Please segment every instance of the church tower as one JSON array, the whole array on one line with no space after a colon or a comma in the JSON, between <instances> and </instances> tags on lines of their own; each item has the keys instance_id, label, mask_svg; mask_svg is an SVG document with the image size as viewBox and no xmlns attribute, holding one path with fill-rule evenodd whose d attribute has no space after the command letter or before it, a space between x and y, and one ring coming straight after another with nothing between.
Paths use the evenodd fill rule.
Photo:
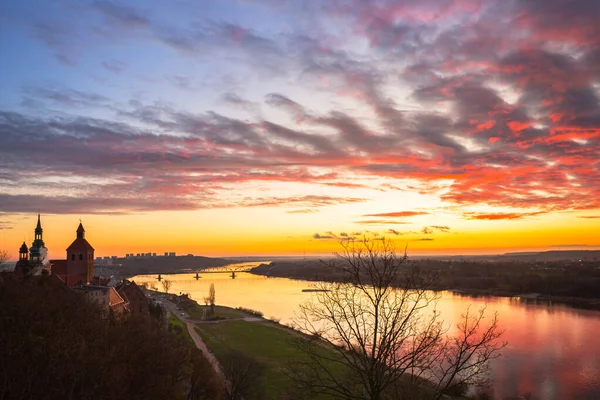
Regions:
<instances>
[{"instance_id":1,"label":"church tower","mask_svg":"<svg viewBox=\"0 0 600 400\"><path fill-rule=\"evenodd\" d=\"M15 266L15 274L21 277L27 275L31 272L32 268L33 267L28 258L29 254L29 249L24 241L20 248L19 253L19 259Z\"/></svg>"},{"instance_id":2,"label":"church tower","mask_svg":"<svg viewBox=\"0 0 600 400\"><path fill-rule=\"evenodd\" d=\"M24 241L21 247L20 246L19 257L19 262L24 261L28 261L28 256L29 250L25 242Z\"/></svg>"},{"instance_id":3,"label":"church tower","mask_svg":"<svg viewBox=\"0 0 600 400\"><path fill-rule=\"evenodd\" d=\"M81 281L85 284L89 283L92 281L94 274L94 249L85 238L85 230L81 222L76 232L76 238L73 242L67 249L66 272L67 285L71 287Z\"/></svg>"},{"instance_id":4,"label":"church tower","mask_svg":"<svg viewBox=\"0 0 600 400\"><path fill-rule=\"evenodd\" d=\"M47 250L44 243L43 238L43 230L41 224L41 219L39 213L38 215L37 225L35 229L35 238L29 250L30 254L30 262L35 265L45 264L47 260Z\"/></svg>"}]
</instances>

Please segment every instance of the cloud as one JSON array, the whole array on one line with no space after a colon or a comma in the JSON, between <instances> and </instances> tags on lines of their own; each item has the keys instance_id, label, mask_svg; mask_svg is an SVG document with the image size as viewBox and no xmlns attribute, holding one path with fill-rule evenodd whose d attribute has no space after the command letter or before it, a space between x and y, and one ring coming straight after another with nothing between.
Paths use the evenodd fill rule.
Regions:
<instances>
[{"instance_id":1,"label":"cloud","mask_svg":"<svg viewBox=\"0 0 600 400\"><path fill-rule=\"evenodd\" d=\"M115 74L120 74L128 68L130 66L126 63L118 60L109 60L107 61L103 61L101 64L102 67L107 70Z\"/></svg>"},{"instance_id":2,"label":"cloud","mask_svg":"<svg viewBox=\"0 0 600 400\"><path fill-rule=\"evenodd\" d=\"M12 223L8 221L0 221L0 230L12 230L13 228Z\"/></svg>"},{"instance_id":3,"label":"cloud","mask_svg":"<svg viewBox=\"0 0 600 400\"><path fill-rule=\"evenodd\" d=\"M403 234L398 231L393 229L389 229L385 232L388 233L398 236L398 235L402 235Z\"/></svg>"},{"instance_id":4,"label":"cloud","mask_svg":"<svg viewBox=\"0 0 600 400\"><path fill-rule=\"evenodd\" d=\"M333 239L334 237L335 236L327 235L320 235L319 233L315 233L312 237L315 239Z\"/></svg>"},{"instance_id":5,"label":"cloud","mask_svg":"<svg viewBox=\"0 0 600 400\"><path fill-rule=\"evenodd\" d=\"M32 38L47 47L60 62L62 77L81 60L93 60L102 73L112 72L114 80L95 91L82 74L76 88L38 84L34 69L19 58L27 73L20 106L0 111L0 171L3 190L18 184L38 189L62 211L99 208L108 212L128 212L137 198L141 209L211 207L223 203L221 194L249 183L286 182L352 189L411 190L436 197L458 210L481 205L518 212L465 212L463 218L477 220L515 220L563 210L595 210L600 208L600 179L597 156L600 152L600 27L600 6L591 0L502 2L493 0L440 0L312 2L262 0L243 6L277 23L255 24L251 17L238 24L236 5L199 16L197 9L184 2L171 11L159 3L135 7L122 2L96 1L81 7L63 6L38 21L25 14L17 16ZM293 198L247 198L240 189L239 206L278 206L278 200L298 213L329 205L365 201L360 195L330 201ZM366 225L402 224L401 219L428 214L422 210L364 214ZM79 180L78 193L63 195L71 178ZM169 59L168 68L159 63L146 68L145 59ZM110 201L98 206L93 198L105 193ZM410 180L395 186L371 182ZM135 78L152 73L141 87ZM41 177L28 176L28 169L40 170ZM71 203L70 197L81 196L83 204ZM98 75L87 63L85 74ZM125 86L120 80L125 70L129 79ZM204 101L189 101L192 94ZM179 18L164 18L172 12ZM190 64L203 66L191 71ZM348 176L360 178L356 184Z\"/></svg>"},{"instance_id":6,"label":"cloud","mask_svg":"<svg viewBox=\"0 0 600 400\"><path fill-rule=\"evenodd\" d=\"M552 245L549 247L554 248L581 248L590 247L589 245L585 244L559 244L555 245ZM598 246L593 246L596 247Z\"/></svg>"},{"instance_id":7,"label":"cloud","mask_svg":"<svg viewBox=\"0 0 600 400\"><path fill-rule=\"evenodd\" d=\"M399 212L390 212L386 213L370 214L363 215L366 217L384 217L391 218L400 217L400 218L416 216L429 214L428 212L420 211L401 211Z\"/></svg>"},{"instance_id":8,"label":"cloud","mask_svg":"<svg viewBox=\"0 0 600 400\"><path fill-rule=\"evenodd\" d=\"M593 219L600 219L600 215L593 215L589 216L578 216L578 218Z\"/></svg>"},{"instance_id":9,"label":"cloud","mask_svg":"<svg viewBox=\"0 0 600 400\"><path fill-rule=\"evenodd\" d=\"M432 241L435 239L431 238L419 238L417 239L412 240L414 241Z\"/></svg>"},{"instance_id":10,"label":"cloud","mask_svg":"<svg viewBox=\"0 0 600 400\"><path fill-rule=\"evenodd\" d=\"M540 215L546 212L526 212L518 213L514 213L466 213L465 216L467 219L476 220L512 220L523 219L532 216Z\"/></svg>"},{"instance_id":11,"label":"cloud","mask_svg":"<svg viewBox=\"0 0 600 400\"><path fill-rule=\"evenodd\" d=\"M113 26L120 26L129 28L144 27L150 24L149 18L140 11L128 6L116 2L97 0L92 2L92 7L105 16L109 23Z\"/></svg>"},{"instance_id":12,"label":"cloud","mask_svg":"<svg viewBox=\"0 0 600 400\"><path fill-rule=\"evenodd\" d=\"M365 220L355 221L354 223L358 224L367 225L399 225L410 224L410 222L399 221L393 220L379 219L376 219L372 220Z\"/></svg>"}]
</instances>

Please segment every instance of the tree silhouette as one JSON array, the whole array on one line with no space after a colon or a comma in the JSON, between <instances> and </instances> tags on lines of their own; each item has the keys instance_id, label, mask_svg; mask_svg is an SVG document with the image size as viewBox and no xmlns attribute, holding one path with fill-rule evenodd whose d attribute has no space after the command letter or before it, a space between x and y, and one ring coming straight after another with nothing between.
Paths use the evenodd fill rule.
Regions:
<instances>
[{"instance_id":1,"label":"tree silhouette","mask_svg":"<svg viewBox=\"0 0 600 400\"><path fill-rule=\"evenodd\" d=\"M470 385L484 385L487 381L487 369L490 360L498 356L504 344L498 342L500 333L495 315L487 327L483 327L484 309L474 314L468 310L456 327L457 334L450 336L435 306L439 296L430 290L437 276L424 273L409 263L406 254L397 256L391 242L384 240L364 240L342 242L344 251L324 267L335 269L345 277L342 283L318 283L312 300L302 305L300 313L295 322L297 327L314 339L300 339L298 344L308 357L308 361L293 364L291 376L303 392L313 395L324 394L334 398L379 400L383 398L408 399L425 396L432 399L440 399L443 394ZM333 349L335 356L323 350L323 346Z\"/></svg>"},{"instance_id":2,"label":"tree silhouette","mask_svg":"<svg viewBox=\"0 0 600 400\"><path fill-rule=\"evenodd\" d=\"M211 283L209 289L208 301L210 305L211 309L211 314L214 314L215 304L216 297L215 288L213 283Z\"/></svg>"},{"instance_id":3,"label":"tree silhouette","mask_svg":"<svg viewBox=\"0 0 600 400\"><path fill-rule=\"evenodd\" d=\"M24 398L33 399L143 399L154 400L184 398L191 384L191 372L196 368L194 380L195 393L205 393L195 399L220 399L217 388L210 387L214 380L207 370L195 366L207 361L196 358L193 363L190 346L184 339L178 338L148 316L131 316L127 318L110 320L101 318L101 310L52 277L27 277L21 282L9 280L0 283L0 381L0 399Z\"/></svg>"},{"instance_id":4,"label":"tree silhouette","mask_svg":"<svg viewBox=\"0 0 600 400\"><path fill-rule=\"evenodd\" d=\"M172 282L169 280L165 279L163 280L162 281L162 285L165 292L166 293L168 293L172 285Z\"/></svg>"},{"instance_id":5,"label":"tree silhouette","mask_svg":"<svg viewBox=\"0 0 600 400\"><path fill-rule=\"evenodd\" d=\"M8 251L4 250L0 250L0 272L4 267L4 266L10 257Z\"/></svg>"}]
</instances>

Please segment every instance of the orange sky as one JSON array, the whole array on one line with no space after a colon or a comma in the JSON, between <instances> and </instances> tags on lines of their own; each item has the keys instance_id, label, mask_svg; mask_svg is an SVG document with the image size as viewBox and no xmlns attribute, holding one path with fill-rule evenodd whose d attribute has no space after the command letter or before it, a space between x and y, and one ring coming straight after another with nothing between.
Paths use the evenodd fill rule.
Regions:
<instances>
[{"instance_id":1,"label":"orange sky","mask_svg":"<svg viewBox=\"0 0 600 400\"><path fill-rule=\"evenodd\" d=\"M183 212L151 212L142 214L109 216L81 215L86 231L86 236L96 250L96 256L122 255L130 253L175 251L179 254L192 254L210 256L329 254L340 249L338 240L347 236L380 235L394 240L400 250L407 246L409 255L444 254L493 254L515 251L600 248L597 218L581 218L582 213L559 213L518 220L488 221L465 219L443 210L392 220L403 224L365 225L355 223L361 220L361 214L354 214L356 206L339 206L327 211L308 214L290 214L281 209L265 207ZM51 258L64 258L65 249L74 239L80 215L42 215L44 238ZM12 257L16 257L21 241L32 242L36 215L15 214L13 229L0 231L0 248L8 250Z\"/></svg>"}]
</instances>

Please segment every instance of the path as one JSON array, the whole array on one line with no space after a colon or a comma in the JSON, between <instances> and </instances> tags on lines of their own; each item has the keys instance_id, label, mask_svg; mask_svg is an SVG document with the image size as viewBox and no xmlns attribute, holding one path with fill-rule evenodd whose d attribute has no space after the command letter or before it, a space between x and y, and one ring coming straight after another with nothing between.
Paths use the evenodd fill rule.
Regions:
<instances>
[{"instance_id":1,"label":"path","mask_svg":"<svg viewBox=\"0 0 600 400\"><path fill-rule=\"evenodd\" d=\"M189 333L194 343L198 349L200 349L207 359L211 364L213 368L219 375L224 376L220 365L218 361L212 352L208 348L202 339L196 331L194 322L191 322L186 313L180 310L178 310L176 305L169 300L165 298L162 300L166 307L168 312L172 313L183 322L186 324Z\"/></svg>"}]
</instances>

